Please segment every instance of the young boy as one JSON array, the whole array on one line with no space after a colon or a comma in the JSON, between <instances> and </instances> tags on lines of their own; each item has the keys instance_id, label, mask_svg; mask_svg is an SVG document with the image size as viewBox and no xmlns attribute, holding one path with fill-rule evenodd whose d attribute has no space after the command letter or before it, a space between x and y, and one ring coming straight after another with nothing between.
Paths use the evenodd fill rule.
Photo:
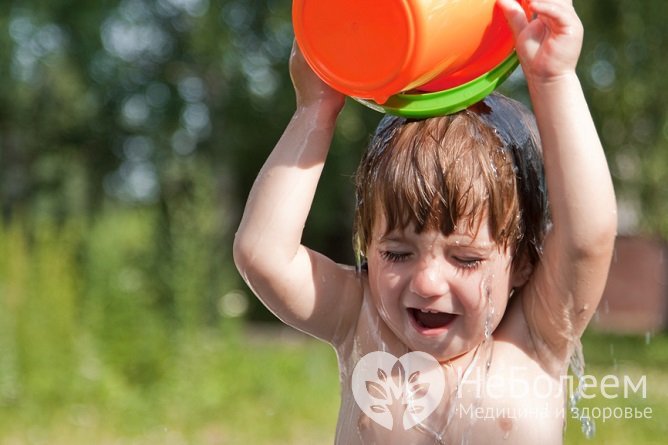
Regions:
<instances>
[{"instance_id":1,"label":"young boy","mask_svg":"<svg viewBox=\"0 0 668 445\"><path fill-rule=\"evenodd\" d=\"M285 322L334 345L339 359L342 393L336 444L529 443L562 443L565 398L562 390L570 356L598 304L606 279L616 231L616 207L611 181L602 149L575 71L582 40L582 27L570 0L530 0L531 20L514 0L497 0L515 35L516 47L528 84L542 142L546 185L532 117L515 102L496 94L458 114L418 121L389 117L382 121L357 173L356 246L366 265L362 270L340 265L300 244L302 231L344 98L321 82L307 66L296 47L290 61L298 109L255 182L234 244L235 261L242 275L266 306ZM549 193L550 225L547 217L546 188Z\"/></svg>"}]
</instances>

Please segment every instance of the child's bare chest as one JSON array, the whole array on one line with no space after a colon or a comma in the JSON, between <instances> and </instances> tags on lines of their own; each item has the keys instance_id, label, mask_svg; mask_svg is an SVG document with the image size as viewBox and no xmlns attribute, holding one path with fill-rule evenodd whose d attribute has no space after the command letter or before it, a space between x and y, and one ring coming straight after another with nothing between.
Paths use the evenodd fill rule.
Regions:
<instances>
[{"instance_id":1,"label":"child's bare chest","mask_svg":"<svg viewBox=\"0 0 668 445\"><path fill-rule=\"evenodd\" d=\"M462 363L443 365L421 353L409 350L392 333L377 315L363 313L358 323L357 330L346 348L339 351L339 363L341 374L342 400L337 429L337 444L398 444L521 443L562 444L564 399L558 379L551 378L536 364L508 345L490 340L482 345Z\"/></svg>"}]
</instances>

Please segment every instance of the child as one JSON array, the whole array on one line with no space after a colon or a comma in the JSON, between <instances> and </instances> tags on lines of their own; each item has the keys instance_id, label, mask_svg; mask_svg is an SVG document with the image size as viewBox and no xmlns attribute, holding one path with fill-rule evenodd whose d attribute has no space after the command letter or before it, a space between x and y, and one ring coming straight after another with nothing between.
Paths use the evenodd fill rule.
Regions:
<instances>
[{"instance_id":1,"label":"child","mask_svg":"<svg viewBox=\"0 0 668 445\"><path fill-rule=\"evenodd\" d=\"M516 48L528 83L543 148L545 185L537 139L530 115L515 102L496 94L458 114L416 121L387 116L381 123L357 173L356 244L366 266L362 270L338 264L300 244L301 235L344 98L321 82L306 65L297 47L291 56L291 72L297 95L297 111L256 180L235 240L235 261L242 275L266 306L286 323L332 344L339 358L342 394L336 444L528 443L561 443L564 420L563 381L573 349L595 310L605 283L616 231L616 207L611 181L602 149L575 71L583 30L570 0L530 0L531 20L514 0L497 0L515 35ZM547 219L546 188L549 193L550 225Z\"/></svg>"}]
</instances>

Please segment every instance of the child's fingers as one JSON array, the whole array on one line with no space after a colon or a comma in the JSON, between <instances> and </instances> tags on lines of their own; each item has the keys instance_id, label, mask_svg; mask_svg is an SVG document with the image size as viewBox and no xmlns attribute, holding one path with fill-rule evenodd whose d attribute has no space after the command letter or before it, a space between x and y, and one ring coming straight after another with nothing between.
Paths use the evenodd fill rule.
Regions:
<instances>
[{"instance_id":1,"label":"child's fingers","mask_svg":"<svg viewBox=\"0 0 668 445\"><path fill-rule=\"evenodd\" d=\"M572 5L567 3L562 0L532 0L529 4L531 10L536 13L542 13L550 16L563 15L567 10L572 9Z\"/></svg>"},{"instance_id":2,"label":"child's fingers","mask_svg":"<svg viewBox=\"0 0 668 445\"><path fill-rule=\"evenodd\" d=\"M564 0L539 0L530 2L530 6L534 14L556 35L577 37L581 37L583 33L582 24L570 1Z\"/></svg>"},{"instance_id":3,"label":"child's fingers","mask_svg":"<svg viewBox=\"0 0 668 445\"><path fill-rule=\"evenodd\" d=\"M501 8L515 38L528 24L528 19L525 12L517 0L497 0L497 5Z\"/></svg>"},{"instance_id":4,"label":"child's fingers","mask_svg":"<svg viewBox=\"0 0 668 445\"><path fill-rule=\"evenodd\" d=\"M567 26L573 23L574 20L578 20L574 9L571 2L567 0L535 0L530 2L530 7L532 12L544 19L546 19L552 23L562 26Z\"/></svg>"}]
</instances>

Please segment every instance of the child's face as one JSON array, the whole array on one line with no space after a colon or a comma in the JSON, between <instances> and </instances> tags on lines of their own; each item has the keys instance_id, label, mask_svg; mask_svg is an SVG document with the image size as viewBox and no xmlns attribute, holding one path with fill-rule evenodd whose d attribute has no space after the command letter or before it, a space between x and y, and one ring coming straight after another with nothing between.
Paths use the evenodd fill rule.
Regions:
<instances>
[{"instance_id":1,"label":"child's face","mask_svg":"<svg viewBox=\"0 0 668 445\"><path fill-rule=\"evenodd\" d=\"M412 350L425 351L443 362L470 351L483 341L486 328L491 334L499 323L505 311L511 288L520 284L511 275L512 258L508 249L501 250L490 236L487 218L483 218L476 233L468 233L467 224L457 224L463 228L446 237L440 231L427 231L417 234L411 225L404 231L397 230L386 234L385 217L378 215L367 252L369 285L372 297L382 317L398 338Z\"/></svg>"}]
</instances>

